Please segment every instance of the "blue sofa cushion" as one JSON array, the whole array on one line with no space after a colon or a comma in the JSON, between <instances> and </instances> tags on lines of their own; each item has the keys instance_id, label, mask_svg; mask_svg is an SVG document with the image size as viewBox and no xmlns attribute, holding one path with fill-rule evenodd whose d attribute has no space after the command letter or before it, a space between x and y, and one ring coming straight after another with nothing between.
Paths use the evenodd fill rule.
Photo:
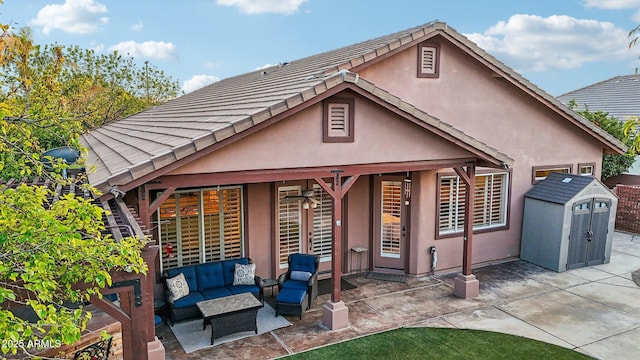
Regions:
<instances>
[{"instance_id":1,"label":"blue sofa cushion","mask_svg":"<svg viewBox=\"0 0 640 360\"><path fill-rule=\"evenodd\" d=\"M290 271L302 271L311 273L315 273L315 264L316 256L312 255L304 254L293 254L291 257Z\"/></svg>"},{"instance_id":2,"label":"blue sofa cushion","mask_svg":"<svg viewBox=\"0 0 640 360\"><path fill-rule=\"evenodd\" d=\"M256 295L259 295L259 287L255 285L237 285L235 286L231 286L227 288L234 294L234 295L243 293L250 292Z\"/></svg>"},{"instance_id":3,"label":"blue sofa cushion","mask_svg":"<svg viewBox=\"0 0 640 360\"><path fill-rule=\"evenodd\" d=\"M283 289L289 289L302 290L307 291L308 289L308 282L306 281L294 280L290 279L286 281L282 284Z\"/></svg>"},{"instance_id":4,"label":"blue sofa cushion","mask_svg":"<svg viewBox=\"0 0 640 360\"><path fill-rule=\"evenodd\" d=\"M196 271L196 266L186 266L184 267L169 269L167 271L168 278L172 278L176 276L181 273L183 273L188 285L191 292L198 290L198 285Z\"/></svg>"},{"instance_id":5,"label":"blue sofa cushion","mask_svg":"<svg viewBox=\"0 0 640 360\"><path fill-rule=\"evenodd\" d=\"M192 306L196 304L197 302L205 300L201 294L202 293L196 292L192 292L186 296L174 301L173 306L175 308L182 308Z\"/></svg>"},{"instance_id":6,"label":"blue sofa cushion","mask_svg":"<svg viewBox=\"0 0 640 360\"><path fill-rule=\"evenodd\" d=\"M223 268L221 262L212 262L210 263L206 263L200 264L196 266L196 270L198 286L197 290L202 291L206 289L221 287L224 287L225 285L223 274Z\"/></svg>"},{"instance_id":7,"label":"blue sofa cushion","mask_svg":"<svg viewBox=\"0 0 640 360\"><path fill-rule=\"evenodd\" d=\"M222 297L229 296L233 294L230 290L225 287L214 287L216 288L211 288L200 291L205 300L208 300Z\"/></svg>"},{"instance_id":8,"label":"blue sofa cushion","mask_svg":"<svg viewBox=\"0 0 640 360\"><path fill-rule=\"evenodd\" d=\"M248 258L240 258L238 259L234 259L222 261L222 264L224 276L224 285L229 286L233 285L235 269L235 263L245 265L249 264Z\"/></svg>"},{"instance_id":9,"label":"blue sofa cushion","mask_svg":"<svg viewBox=\"0 0 640 360\"><path fill-rule=\"evenodd\" d=\"M301 304L307 294L307 292L303 290L289 289L283 289L278 295L276 301L281 303L294 304Z\"/></svg>"}]
</instances>

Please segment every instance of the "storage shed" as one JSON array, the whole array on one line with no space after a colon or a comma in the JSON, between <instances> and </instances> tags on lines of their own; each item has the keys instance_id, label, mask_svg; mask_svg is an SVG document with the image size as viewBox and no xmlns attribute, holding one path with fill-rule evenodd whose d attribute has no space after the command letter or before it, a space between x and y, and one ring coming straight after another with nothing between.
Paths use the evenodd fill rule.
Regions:
<instances>
[{"instance_id":1,"label":"storage shed","mask_svg":"<svg viewBox=\"0 0 640 360\"><path fill-rule=\"evenodd\" d=\"M526 193L521 245L521 259L558 272L582 267L606 263L610 262L611 245L616 216L617 197L600 181L591 177L560 173L551 173L547 178L536 185Z\"/></svg>"}]
</instances>

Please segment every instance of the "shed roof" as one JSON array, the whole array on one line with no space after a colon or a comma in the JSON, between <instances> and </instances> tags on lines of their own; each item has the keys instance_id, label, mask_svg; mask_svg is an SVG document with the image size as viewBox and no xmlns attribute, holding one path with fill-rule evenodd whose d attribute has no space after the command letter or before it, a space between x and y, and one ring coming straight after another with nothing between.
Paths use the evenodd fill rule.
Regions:
<instances>
[{"instance_id":1,"label":"shed roof","mask_svg":"<svg viewBox=\"0 0 640 360\"><path fill-rule=\"evenodd\" d=\"M207 147L227 139L286 111L292 110L302 104L328 95L329 91L346 82L412 115L437 121L438 127L456 138L456 143L472 147L480 146L479 152L492 161L510 164L511 158L419 110L399 98L352 74L345 76L345 71L353 72L393 54L437 35L441 35L534 97L603 143L603 147L613 152L621 152L627 149L619 141L567 108L558 101L485 52L465 37L441 22L431 22L420 26L287 63L225 79L153 108L96 129L82 136L81 142L88 149L87 164L96 166L97 171L89 175L90 183L105 193L113 185L123 185L151 174L162 175L170 165Z\"/></svg>"},{"instance_id":2,"label":"shed roof","mask_svg":"<svg viewBox=\"0 0 640 360\"><path fill-rule=\"evenodd\" d=\"M625 121L631 116L640 116L640 80L640 75L631 75L617 76L564 94L557 97L562 103L567 104L572 100L576 102L577 109L581 111L584 110L605 112L621 121Z\"/></svg>"},{"instance_id":3,"label":"shed roof","mask_svg":"<svg viewBox=\"0 0 640 360\"><path fill-rule=\"evenodd\" d=\"M525 195L525 197L558 204L565 204L594 182L600 182L593 177L555 172L550 174L543 180L537 184L529 191ZM603 188L607 187L601 184Z\"/></svg>"}]
</instances>

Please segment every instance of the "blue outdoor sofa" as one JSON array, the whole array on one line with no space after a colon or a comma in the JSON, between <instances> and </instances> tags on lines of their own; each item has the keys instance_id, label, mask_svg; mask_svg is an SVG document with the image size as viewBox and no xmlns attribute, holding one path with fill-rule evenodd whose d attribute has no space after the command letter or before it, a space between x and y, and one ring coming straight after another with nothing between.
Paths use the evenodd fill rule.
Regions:
<instances>
[{"instance_id":1,"label":"blue outdoor sofa","mask_svg":"<svg viewBox=\"0 0 640 360\"><path fill-rule=\"evenodd\" d=\"M233 285L234 280L235 264L245 265L253 263L250 258L243 258L211 262L168 269L165 272L167 279L183 274L190 290L187 295L176 300L167 291L167 303L169 307L170 325L174 324L175 322L201 316L196 304L197 302L241 293L250 292L254 294L260 301L264 301L262 279L258 276L254 276L254 285Z\"/></svg>"}]
</instances>

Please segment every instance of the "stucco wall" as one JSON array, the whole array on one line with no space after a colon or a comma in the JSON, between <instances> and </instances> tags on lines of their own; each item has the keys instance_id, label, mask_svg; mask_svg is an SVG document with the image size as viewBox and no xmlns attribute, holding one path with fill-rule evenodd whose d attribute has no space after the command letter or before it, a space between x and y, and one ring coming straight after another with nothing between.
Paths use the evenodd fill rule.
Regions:
<instances>
[{"instance_id":1,"label":"stucco wall","mask_svg":"<svg viewBox=\"0 0 640 360\"><path fill-rule=\"evenodd\" d=\"M318 166L324 166L422 160L431 159L448 159L469 156L469 153L387 111L380 111L379 107L364 99L357 97L355 104L355 139L353 143L322 143L322 104L318 104L202 158L173 171L170 175L189 174L257 169L273 169Z\"/></svg>"},{"instance_id":2,"label":"stucco wall","mask_svg":"<svg viewBox=\"0 0 640 360\"><path fill-rule=\"evenodd\" d=\"M505 153L513 159L509 230L478 234L474 236L473 263L516 257L519 255L524 195L532 186L532 166L543 166L572 164L575 174L579 163L596 163L596 176L599 177L602 159L602 145L560 116L556 114L502 78L495 77L493 72L469 57L465 52L445 42L441 42L440 78L420 78L416 77L417 51L415 47L360 72L361 76L445 122ZM438 269L447 269L461 266L462 238L435 240L439 258ZM419 242L413 263L417 264L417 271L425 262L422 258L434 235L435 229L430 229L414 239ZM435 196L435 183L433 189L426 190L431 194L421 196L424 202ZM435 182L436 174L432 172L423 182ZM416 221L412 221L412 231L416 231ZM424 220L433 222L436 215ZM444 173L452 169L442 169Z\"/></svg>"},{"instance_id":3,"label":"stucco wall","mask_svg":"<svg viewBox=\"0 0 640 360\"><path fill-rule=\"evenodd\" d=\"M574 174L579 163L595 163L597 177L601 170L602 145L566 120L455 47L442 41L439 79L416 77L417 55L416 46L359 72L361 76L445 122L505 153L514 160L511 175L509 229L482 233L474 235L473 262L477 263L519 257L524 195L532 186L532 167L572 164ZM469 154L434 135L360 97L355 98L355 141L351 143L322 143L322 106L317 104L198 160L173 171L171 175L257 169L272 169L454 158L465 157ZM436 215L437 171L427 171L414 174L408 273L423 274L430 271L431 257L427 250L434 244L438 252L438 272L458 269L462 263L462 237L436 239ZM270 206L271 190L268 184L248 185L248 254L263 268L274 269L271 228L273 222ZM345 251L354 246L364 246L371 249L370 194L369 177L362 177L349 193L348 244ZM450 168L439 171L450 173Z\"/></svg>"}]
</instances>

